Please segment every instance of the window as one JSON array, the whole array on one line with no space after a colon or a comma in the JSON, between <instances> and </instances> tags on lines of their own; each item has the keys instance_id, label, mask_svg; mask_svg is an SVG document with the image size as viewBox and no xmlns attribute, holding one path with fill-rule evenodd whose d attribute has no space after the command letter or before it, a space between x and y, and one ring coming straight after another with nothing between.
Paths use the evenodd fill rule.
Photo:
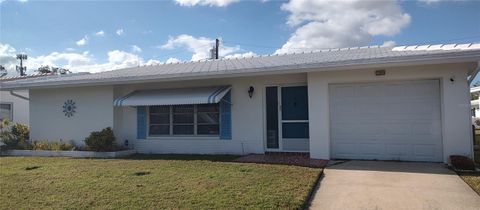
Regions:
<instances>
[{"instance_id":1,"label":"window","mask_svg":"<svg viewBox=\"0 0 480 210\"><path fill-rule=\"evenodd\" d=\"M170 131L170 107L166 106L153 106L149 108L149 117L150 121L149 130L150 135L169 135Z\"/></svg>"},{"instance_id":2,"label":"window","mask_svg":"<svg viewBox=\"0 0 480 210\"><path fill-rule=\"evenodd\" d=\"M194 133L194 106L192 105L183 105L181 106L173 106L173 135L193 135Z\"/></svg>"},{"instance_id":3,"label":"window","mask_svg":"<svg viewBox=\"0 0 480 210\"><path fill-rule=\"evenodd\" d=\"M165 106L149 106L149 136L159 136L176 135L180 136L185 135L219 135L219 104L203 104L201 105L187 105Z\"/></svg>"},{"instance_id":4,"label":"window","mask_svg":"<svg viewBox=\"0 0 480 210\"><path fill-rule=\"evenodd\" d=\"M200 135L217 135L219 132L219 106L216 104L213 106L209 104L205 104L201 105L197 105L197 134Z\"/></svg>"},{"instance_id":5,"label":"window","mask_svg":"<svg viewBox=\"0 0 480 210\"><path fill-rule=\"evenodd\" d=\"M13 117L13 113L12 108L13 104L11 103L1 103L0 106L0 120L7 119L11 121Z\"/></svg>"}]
</instances>

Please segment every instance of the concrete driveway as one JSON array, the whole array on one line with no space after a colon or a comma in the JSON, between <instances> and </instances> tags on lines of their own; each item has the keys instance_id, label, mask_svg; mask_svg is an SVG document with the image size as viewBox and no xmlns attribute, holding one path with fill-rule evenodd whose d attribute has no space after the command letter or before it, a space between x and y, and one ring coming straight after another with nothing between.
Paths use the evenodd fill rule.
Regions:
<instances>
[{"instance_id":1,"label":"concrete driveway","mask_svg":"<svg viewBox=\"0 0 480 210\"><path fill-rule=\"evenodd\" d=\"M443 164L434 163L395 162L373 161L350 161L324 169L324 177L323 177L311 203L311 209L346 209L350 210L359 209L371 210L414 209L458 209L464 210L471 209L480 210L480 196L475 193L465 182L453 172L447 169Z\"/></svg>"}]
</instances>

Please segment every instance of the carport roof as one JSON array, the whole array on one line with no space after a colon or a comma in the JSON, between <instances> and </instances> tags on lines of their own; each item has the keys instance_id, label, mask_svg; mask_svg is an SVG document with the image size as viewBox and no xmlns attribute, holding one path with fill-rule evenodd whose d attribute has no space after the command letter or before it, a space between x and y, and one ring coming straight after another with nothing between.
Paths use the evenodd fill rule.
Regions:
<instances>
[{"instance_id":1,"label":"carport roof","mask_svg":"<svg viewBox=\"0 0 480 210\"><path fill-rule=\"evenodd\" d=\"M135 67L109 71L98 73L67 76L47 77L40 79L32 79L0 82L0 88L7 90L16 89L27 89L53 87L105 85L162 81L173 81L197 79L229 77L291 73L301 73L313 71L323 71L375 67L399 66L404 65L464 62L478 62L480 58L480 43L468 44L424 45L390 47L374 46L332 49L298 53L249 57L245 58L222 59L196 62L188 62Z\"/></svg>"}]
</instances>

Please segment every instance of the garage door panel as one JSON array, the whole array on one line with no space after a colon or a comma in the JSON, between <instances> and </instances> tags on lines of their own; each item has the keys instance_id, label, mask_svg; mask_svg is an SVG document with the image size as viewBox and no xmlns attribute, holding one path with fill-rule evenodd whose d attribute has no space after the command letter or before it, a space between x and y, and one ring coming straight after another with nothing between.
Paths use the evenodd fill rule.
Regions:
<instances>
[{"instance_id":1,"label":"garage door panel","mask_svg":"<svg viewBox=\"0 0 480 210\"><path fill-rule=\"evenodd\" d=\"M370 143L363 143L365 144L360 144L358 145L360 149L359 151L360 151L362 155L382 155L384 147L384 145L382 144L376 143L378 144Z\"/></svg>"},{"instance_id":2,"label":"garage door panel","mask_svg":"<svg viewBox=\"0 0 480 210\"><path fill-rule=\"evenodd\" d=\"M405 144L399 144L393 143L391 144L386 144L386 146L385 151L387 155L392 156L397 156L395 157L404 156L404 157L410 154L408 152L409 150L409 145Z\"/></svg>"},{"instance_id":3,"label":"garage door panel","mask_svg":"<svg viewBox=\"0 0 480 210\"><path fill-rule=\"evenodd\" d=\"M414 145L414 154L415 156L430 157L434 157L436 152L437 147L436 149L435 145Z\"/></svg>"},{"instance_id":4,"label":"garage door panel","mask_svg":"<svg viewBox=\"0 0 480 210\"><path fill-rule=\"evenodd\" d=\"M421 161L442 161L440 89L438 80L425 80L419 81L362 84L330 85L330 113L332 158L365 159Z\"/></svg>"},{"instance_id":5,"label":"garage door panel","mask_svg":"<svg viewBox=\"0 0 480 210\"><path fill-rule=\"evenodd\" d=\"M357 145L354 143L347 143L338 142L340 143L336 143L333 148L333 151L341 157L343 155L347 155L347 156L355 153Z\"/></svg>"}]
</instances>

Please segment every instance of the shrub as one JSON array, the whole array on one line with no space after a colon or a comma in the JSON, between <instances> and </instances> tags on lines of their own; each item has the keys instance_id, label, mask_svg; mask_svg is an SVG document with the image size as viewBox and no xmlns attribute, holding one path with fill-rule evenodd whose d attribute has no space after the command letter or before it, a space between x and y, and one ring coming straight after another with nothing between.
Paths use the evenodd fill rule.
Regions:
<instances>
[{"instance_id":1,"label":"shrub","mask_svg":"<svg viewBox=\"0 0 480 210\"><path fill-rule=\"evenodd\" d=\"M480 129L480 118L476 117L474 118L472 118L472 123L475 127L475 129Z\"/></svg>"},{"instance_id":2,"label":"shrub","mask_svg":"<svg viewBox=\"0 0 480 210\"><path fill-rule=\"evenodd\" d=\"M58 141L54 141L43 140L39 141L34 141L32 144L32 149L35 150L43 150L68 151L75 150L75 147L73 143L62 142L62 140Z\"/></svg>"},{"instance_id":3,"label":"shrub","mask_svg":"<svg viewBox=\"0 0 480 210\"><path fill-rule=\"evenodd\" d=\"M28 141L29 137L29 130L28 126L24 124L16 123L11 128L11 133L20 141Z\"/></svg>"},{"instance_id":4,"label":"shrub","mask_svg":"<svg viewBox=\"0 0 480 210\"><path fill-rule=\"evenodd\" d=\"M27 125L17 123L17 124L12 125L8 131L2 131L0 135L0 138L2 142L6 145L6 148L13 149L29 149L31 146L29 142L28 143L29 137L29 129Z\"/></svg>"},{"instance_id":5,"label":"shrub","mask_svg":"<svg viewBox=\"0 0 480 210\"><path fill-rule=\"evenodd\" d=\"M451 154L450 159L452 165L455 169L466 170L475 170L475 163L469 158L465 156L456 155L452 155Z\"/></svg>"},{"instance_id":6,"label":"shrub","mask_svg":"<svg viewBox=\"0 0 480 210\"><path fill-rule=\"evenodd\" d=\"M107 127L101 131L95 131L90 134L85 140L85 143L87 147L87 150L96 151L110 151L115 150L117 146L115 142L115 137L111 128Z\"/></svg>"}]
</instances>

